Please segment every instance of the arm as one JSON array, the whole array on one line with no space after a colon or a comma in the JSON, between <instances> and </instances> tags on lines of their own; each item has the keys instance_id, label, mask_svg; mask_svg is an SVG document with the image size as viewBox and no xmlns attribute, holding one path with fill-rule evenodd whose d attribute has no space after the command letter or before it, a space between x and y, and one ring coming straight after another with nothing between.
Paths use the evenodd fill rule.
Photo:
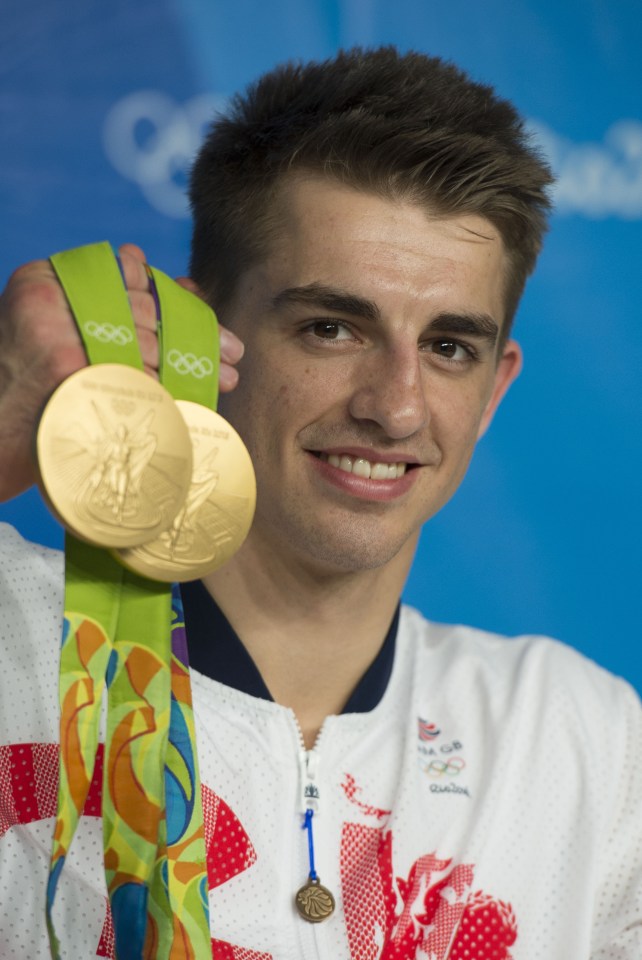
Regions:
<instances>
[{"instance_id":1,"label":"arm","mask_svg":"<svg viewBox=\"0 0 642 960\"><path fill-rule=\"evenodd\" d=\"M619 727L615 721L612 728L613 752L618 755L618 762L606 762L605 769L609 774L604 783L605 804L610 799L614 800L609 833L604 839L601 855L600 881L597 893L592 948L589 960L638 960L642 955L642 712L637 696L627 686L624 690L620 706L624 721Z\"/></svg>"}]
</instances>

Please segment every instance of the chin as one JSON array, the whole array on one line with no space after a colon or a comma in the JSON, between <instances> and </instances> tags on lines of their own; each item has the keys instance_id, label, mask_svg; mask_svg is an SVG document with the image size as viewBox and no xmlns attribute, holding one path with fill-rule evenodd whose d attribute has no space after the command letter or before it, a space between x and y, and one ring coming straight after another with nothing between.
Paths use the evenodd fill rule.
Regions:
<instances>
[{"instance_id":1,"label":"chin","mask_svg":"<svg viewBox=\"0 0 642 960\"><path fill-rule=\"evenodd\" d=\"M341 531L335 530L328 535L326 531L308 531L302 536L300 530L298 538L291 540L299 545L299 551L303 564L326 570L328 574L347 574L383 568L397 557L403 551L409 549L409 538L397 538L393 541L380 535L382 531L377 531L378 535L373 536L371 531L360 529L349 530L344 527ZM412 537L412 554L416 539Z\"/></svg>"}]
</instances>

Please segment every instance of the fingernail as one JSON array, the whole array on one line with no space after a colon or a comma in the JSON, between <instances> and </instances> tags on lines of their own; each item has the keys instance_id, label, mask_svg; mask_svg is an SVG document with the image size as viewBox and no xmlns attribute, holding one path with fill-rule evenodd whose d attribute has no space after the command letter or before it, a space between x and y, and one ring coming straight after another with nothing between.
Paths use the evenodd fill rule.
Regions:
<instances>
[{"instance_id":1,"label":"fingernail","mask_svg":"<svg viewBox=\"0 0 642 960\"><path fill-rule=\"evenodd\" d=\"M221 354L226 361L234 363L241 359L244 353L244 344L237 336L227 329L220 327L220 344Z\"/></svg>"},{"instance_id":2,"label":"fingernail","mask_svg":"<svg viewBox=\"0 0 642 960\"><path fill-rule=\"evenodd\" d=\"M220 367L219 376L219 386L222 392L226 392L235 388L239 379L238 371L234 368L224 364Z\"/></svg>"}]
</instances>

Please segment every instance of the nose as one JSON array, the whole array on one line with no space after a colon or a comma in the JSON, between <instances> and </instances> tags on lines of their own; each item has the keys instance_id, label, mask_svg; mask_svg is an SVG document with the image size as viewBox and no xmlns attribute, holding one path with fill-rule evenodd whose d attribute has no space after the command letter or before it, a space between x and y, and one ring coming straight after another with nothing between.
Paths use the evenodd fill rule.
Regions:
<instances>
[{"instance_id":1,"label":"nose","mask_svg":"<svg viewBox=\"0 0 642 960\"><path fill-rule=\"evenodd\" d=\"M400 348L376 350L371 357L364 361L358 375L359 379L350 398L349 411L352 417L360 421L369 421L378 424L391 439L399 440L410 437L428 424L429 417L424 380L418 351L416 345L409 348Z\"/></svg>"}]
</instances>

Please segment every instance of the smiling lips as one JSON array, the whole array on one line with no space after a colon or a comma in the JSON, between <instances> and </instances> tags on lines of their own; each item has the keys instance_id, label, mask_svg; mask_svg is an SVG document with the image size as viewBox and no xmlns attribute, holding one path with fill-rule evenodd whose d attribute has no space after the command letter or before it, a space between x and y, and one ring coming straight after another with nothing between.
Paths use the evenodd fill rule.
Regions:
<instances>
[{"instance_id":1,"label":"smiling lips","mask_svg":"<svg viewBox=\"0 0 642 960\"><path fill-rule=\"evenodd\" d=\"M366 479L379 480L393 480L401 477L405 474L407 466L406 462L392 462L394 463L371 461L364 458L345 455L320 453L319 458L324 462L347 473Z\"/></svg>"}]
</instances>

